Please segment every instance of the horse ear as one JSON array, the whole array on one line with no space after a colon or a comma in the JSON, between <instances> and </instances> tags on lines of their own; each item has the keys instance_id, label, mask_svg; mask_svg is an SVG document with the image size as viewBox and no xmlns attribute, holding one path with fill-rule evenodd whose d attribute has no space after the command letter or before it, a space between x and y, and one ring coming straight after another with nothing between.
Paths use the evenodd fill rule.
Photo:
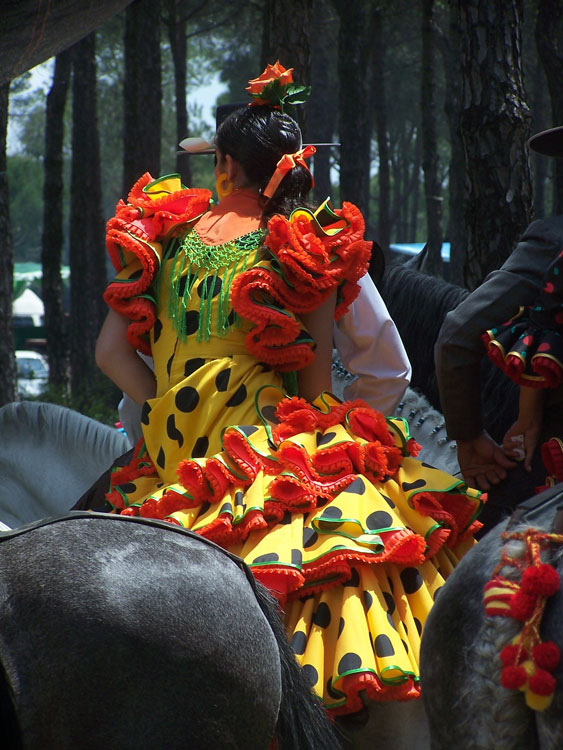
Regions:
<instances>
[{"instance_id":1,"label":"horse ear","mask_svg":"<svg viewBox=\"0 0 563 750\"><path fill-rule=\"evenodd\" d=\"M428 243L426 243L422 249L418 254L414 256L403 264L413 270L421 272L424 270L426 263L428 247Z\"/></svg>"},{"instance_id":2,"label":"horse ear","mask_svg":"<svg viewBox=\"0 0 563 750\"><path fill-rule=\"evenodd\" d=\"M382 248L376 241L372 241L372 250L368 272L375 285L379 284L383 276L385 269L385 256Z\"/></svg>"}]
</instances>

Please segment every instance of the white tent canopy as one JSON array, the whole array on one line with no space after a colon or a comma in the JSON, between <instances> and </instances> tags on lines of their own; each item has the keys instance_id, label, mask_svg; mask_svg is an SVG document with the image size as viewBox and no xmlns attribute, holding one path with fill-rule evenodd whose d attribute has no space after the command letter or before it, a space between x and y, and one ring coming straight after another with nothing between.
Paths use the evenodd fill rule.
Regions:
<instances>
[{"instance_id":1,"label":"white tent canopy","mask_svg":"<svg viewBox=\"0 0 563 750\"><path fill-rule=\"evenodd\" d=\"M13 322L28 325L41 326L43 322L44 310L44 304L37 294L28 288L24 290L21 295L14 299L13 303L12 312L14 318L20 318L20 321ZM25 318L30 320L24 322L23 319Z\"/></svg>"}]
</instances>

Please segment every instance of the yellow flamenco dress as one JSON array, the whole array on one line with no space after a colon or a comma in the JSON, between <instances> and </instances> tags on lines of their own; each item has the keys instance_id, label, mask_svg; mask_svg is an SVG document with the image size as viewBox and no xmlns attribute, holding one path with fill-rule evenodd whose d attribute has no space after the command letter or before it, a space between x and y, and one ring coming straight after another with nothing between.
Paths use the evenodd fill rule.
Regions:
<instances>
[{"instance_id":1,"label":"yellow flamenco dress","mask_svg":"<svg viewBox=\"0 0 563 750\"><path fill-rule=\"evenodd\" d=\"M299 209L288 219L277 215L261 227L260 197L248 191L236 192L211 208L209 191L183 189L176 175L154 180L147 173L139 180L108 224L107 247L118 274L105 291L108 304L131 320L128 333L131 344L154 357L157 395L144 405L143 435L128 466L114 469L108 499L117 513L164 519L194 531L240 555L278 599L285 613L287 633L298 658L327 709L337 714L361 709L360 690L375 700L403 700L419 696L419 649L421 632L435 595L462 555L472 544L482 497L459 480L414 459L417 448L403 419L387 419L361 401L343 402L324 392L313 405L295 396L295 372L314 358L314 343L298 319L337 290L336 317L342 314L358 292L357 280L366 272L370 252L360 211L350 203L335 211L325 204L316 213Z\"/></svg>"}]
</instances>

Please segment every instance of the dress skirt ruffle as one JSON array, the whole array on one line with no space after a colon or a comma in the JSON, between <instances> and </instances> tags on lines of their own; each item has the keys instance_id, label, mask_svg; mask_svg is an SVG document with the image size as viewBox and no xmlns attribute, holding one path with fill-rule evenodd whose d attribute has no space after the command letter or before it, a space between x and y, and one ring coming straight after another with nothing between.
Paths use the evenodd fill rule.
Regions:
<instances>
[{"instance_id":1,"label":"dress skirt ruffle","mask_svg":"<svg viewBox=\"0 0 563 750\"><path fill-rule=\"evenodd\" d=\"M178 467L178 483L163 483L140 441L130 466L115 470L108 498L119 513L160 518L189 528L241 556L261 582L273 592L285 610L288 635L299 659L327 708L339 714L361 709L360 689L376 700L410 699L419 695L418 657L421 632L434 597L461 555L473 544L473 534L479 527L480 493L467 487L465 483L415 459L417 448L403 419L387 419L360 401L343 403L326 393L313 406L299 398L280 398L279 388L264 387L256 395L257 424L229 426L223 433L223 450L211 457L182 460Z\"/></svg>"}]
</instances>

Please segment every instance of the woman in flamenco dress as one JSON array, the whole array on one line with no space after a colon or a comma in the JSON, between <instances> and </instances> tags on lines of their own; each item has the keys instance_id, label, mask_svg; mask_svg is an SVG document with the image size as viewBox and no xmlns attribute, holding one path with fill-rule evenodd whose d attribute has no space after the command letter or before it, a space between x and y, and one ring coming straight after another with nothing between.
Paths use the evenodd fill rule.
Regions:
<instances>
[{"instance_id":1,"label":"woman in flamenco dress","mask_svg":"<svg viewBox=\"0 0 563 750\"><path fill-rule=\"evenodd\" d=\"M360 690L374 700L404 700L419 697L418 655L422 628L437 592L463 553L473 545L482 496L460 480L416 460L417 447L403 419L387 419L362 401L342 402L330 394L333 319L342 314L358 292L357 280L367 271L370 252L360 211L349 202L334 211L328 202L313 211L306 202L313 181L305 161L315 148L302 146L299 128L283 109L305 98L306 90L292 81L292 72L277 63L249 84L250 104L226 117L215 136L218 205L213 204L209 190L183 188L178 177L141 177L108 223L107 248L118 273L104 294L110 310L97 344L97 363L117 385L143 406L143 435L128 465L114 468L107 498L115 513L163 519L196 532L239 554L279 601L293 650L326 708L335 715L363 710ZM137 349L154 356L155 375L136 354Z\"/></svg>"}]
</instances>

